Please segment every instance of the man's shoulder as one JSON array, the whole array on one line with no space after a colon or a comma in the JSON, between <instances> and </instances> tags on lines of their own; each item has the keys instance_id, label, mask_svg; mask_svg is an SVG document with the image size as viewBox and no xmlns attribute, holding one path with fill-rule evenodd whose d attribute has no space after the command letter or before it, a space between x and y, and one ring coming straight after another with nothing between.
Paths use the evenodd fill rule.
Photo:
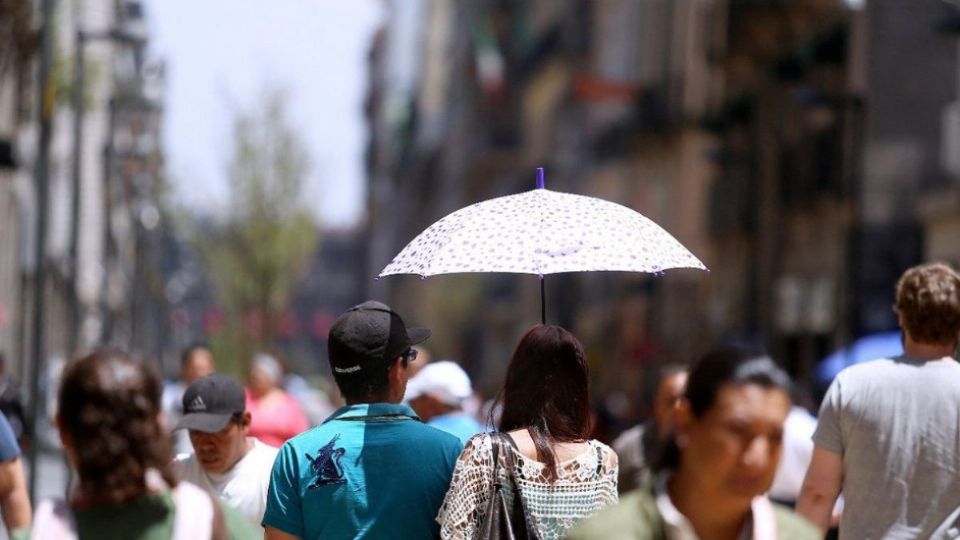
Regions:
<instances>
[{"instance_id":1,"label":"man's shoulder","mask_svg":"<svg viewBox=\"0 0 960 540\"><path fill-rule=\"evenodd\" d=\"M838 383L848 388L864 385L872 388L876 385L891 385L902 386L905 381L905 375L921 373L928 379L933 377L939 380L944 378L960 380L960 365L955 362L931 364L927 364L905 361L901 358L879 358L850 366L841 371L837 376ZM924 379L911 377L908 379L918 384ZM925 368L918 372L917 367Z\"/></svg>"},{"instance_id":2,"label":"man's shoulder","mask_svg":"<svg viewBox=\"0 0 960 540\"><path fill-rule=\"evenodd\" d=\"M432 425L419 421L403 422L404 429L410 430L412 433L416 432L427 438L435 439L442 442L457 441L457 437L450 434Z\"/></svg>"},{"instance_id":3,"label":"man's shoulder","mask_svg":"<svg viewBox=\"0 0 960 540\"><path fill-rule=\"evenodd\" d=\"M330 452L342 449L348 450L361 447L364 438L341 428L349 426L338 426L328 423L315 426L287 440L277 449L277 453L274 459L274 463L293 463L300 462L304 457L308 459L325 451Z\"/></svg>"},{"instance_id":4,"label":"man's shoulder","mask_svg":"<svg viewBox=\"0 0 960 540\"><path fill-rule=\"evenodd\" d=\"M250 452L259 457L268 458L275 458L279 451L279 448L267 444L255 439L253 447Z\"/></svg>"},{"instance_id":5,"label":"man's shoulder","mask_svg":"<svg viewBox=\"0 0 960 540\"><path fill-rule=\"evenodd\" d=\"M591 517L580 522L567 536L571 539L606 538L610 539L629 538L647 539L662 538L664 534L662 518L657 510L655 500L647 489L641 488L632 491L622 497L618 503L604 508Z\"/></svg>"},{"instance_id":6,"label":"man's shoulder","mask_svg":"<svg viewBox=\"0 0 960 540\"><path fill-rule=\"evenodd\" d=\"M466 426L472 428L476 428L478 432L482 431L482 424L469 414L461 412L441 415L432 418L426 422L426 425L440 429L444 426Z\"/></svg>"},{"instance_id":7,"label":"man's shoulder","mask_svg":"<svg viewBox=\"0 0 960 540\"><path fill-rule=\"evenodd\" d=\"M406 444L413 443L422 446L449 448L456 447L458 452L463 445L457 437L441 430L414 419L395 421L395 427L403 433L403 437L398 440L398 444ZM331 438L337 437L337 446L349 447L353 446L362 447L367 436L358 440L345 434L345 426L335 420L314 427L288 440L284 445L294 448L311 447L318 442L328 443Z\"/></svg>"},{"instance_id":8,"label":"man's shoulder","mask_svg":"<svg viewBox=\"0 0 960 540\"><path fill-rule=\"evenodd\" d=\"M268 445L256 439L253 446L244 459L244 462L250 464L249 466L257 469L262 468L269 472L272 468L272 466L276 459L279 452L279 448Z\"/></svg>"},{"instance_id":9,"label":"man's shoulder","mask_svg":"<svg viewBox=\"0 0 960 540\"><path fill-rule=\"evenodd\" d=\"M878 358L850 366L842 370L837 376L835 381L846 390L854 389L860 387L872 387L876 385L895 384L902 382L902 376L897 363L894 359L886 358Z\"/></svg>"},{"instance_id":10,"label":"man's shoulder","mask_svg":"<svg viewBox=\"0 0 960 540\"><path fill-rule=\"evenodd\" d=\"M445 453L458 455L463 448L463 444L460 438L450 433L433 426L417 421L404 422L403 428L409 432L411 440L417 441L418 446L422 448L437 448L442 449Z\"/></svg>"},{"instance_id":11,"label":"man's shoulder","mask_svg":"<svg viewBox=\"0 0 960 540\"><path fill-rule=\"evenodd\" d=\"M856 377L886 372L896 367L896 362L891 358L882 357L854 364L842 370L838 376L843 376L848 378L852 376Z\"/></svg>"}]
</instances>

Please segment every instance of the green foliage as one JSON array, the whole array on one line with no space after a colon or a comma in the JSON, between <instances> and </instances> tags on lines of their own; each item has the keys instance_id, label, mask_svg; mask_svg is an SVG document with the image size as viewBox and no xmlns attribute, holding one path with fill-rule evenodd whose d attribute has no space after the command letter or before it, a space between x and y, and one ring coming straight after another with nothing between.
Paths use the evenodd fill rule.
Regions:
<instances>
[{"instance_id":1,"label":"green foliage","mask_svg":"<svg viewBox=\"0 0 960 540\"><path fill-rule=\"evenodd\" d=\"M274 349L274 324L288 304L299 276L317 245L317 230L311 215L303 204L303 183L309 168L307 152L297 133L287 122L282 92L269 91L256 110L239 112L234 120L232 153L228 166L231 189L225 222L207 229L197 236L198 247L216 284L218 297L227 319L219 335L210 337L219 361L228 358L244 367L254 351Z\"/></svg>"}]
</instances>

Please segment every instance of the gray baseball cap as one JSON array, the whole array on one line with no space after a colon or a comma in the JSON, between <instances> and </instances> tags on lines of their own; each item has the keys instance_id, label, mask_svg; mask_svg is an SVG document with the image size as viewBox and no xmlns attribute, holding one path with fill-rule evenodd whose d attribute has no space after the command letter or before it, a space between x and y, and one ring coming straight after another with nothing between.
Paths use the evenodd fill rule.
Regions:
<instances>
[{"instance_id":1,"label":"gray baseball cap","mask_svg":"<svg viewBox=\"0 0 960 540\"><path fill-rule=\"evenodd\" d=\"M216 433L224 429L232 418L245 412L245 393L240 383L228 376L221 374L215 373L199 378L186 388L182 400L183 416L173 430L185 429L211 433Z\"/></svg>"}]
</instances>

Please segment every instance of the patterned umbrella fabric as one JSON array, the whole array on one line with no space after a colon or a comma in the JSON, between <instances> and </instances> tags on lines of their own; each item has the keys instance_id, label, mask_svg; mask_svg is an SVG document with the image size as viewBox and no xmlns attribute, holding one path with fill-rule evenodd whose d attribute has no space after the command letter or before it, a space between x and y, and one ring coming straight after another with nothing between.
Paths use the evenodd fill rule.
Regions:
<instances>
[{"instance_id":1,"label":"patterned umbrella fabric","mask_svg":"<svg viewBox=\"0 0 960 540\"><path fill-rule=\"evenodd\" d=\"M541 275L565 272L594 271L620 271L658 273L670 268L689 268L706 269L703 263L661 227L637 212L624 206L600 199L542 189L536 189L525 193L488 200L461 209L439 220L413 239L383 270L379 275L408 274L427 276L452 273L501 272Z\"/></svg>"}]
</instances>

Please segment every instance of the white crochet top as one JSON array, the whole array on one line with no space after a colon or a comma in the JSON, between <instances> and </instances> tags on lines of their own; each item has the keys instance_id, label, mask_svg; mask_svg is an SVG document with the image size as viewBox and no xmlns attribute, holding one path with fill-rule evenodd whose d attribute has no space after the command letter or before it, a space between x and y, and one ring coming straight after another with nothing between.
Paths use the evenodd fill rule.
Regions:
<instances>
[{"instance_id":1,"label":"white crochet top","mask_svg":"<svg viewBox=\"0 0 960 540\"><path fill-rule=\"evenodd\" d=\"M546 479L546 465L521 455L510 443L500 445L498 474L503 484L508 508L512 509L513 486L510 481L503 452L513 452L516 464L515 475L519 482L528 514L532 516L544 540L561 539L572 526L582 519L618 501L617 484L618 458L611 448L595 440L589 440L589 451L557 464L557 477L552 484ZM489 434L483 433L474 436L468 441L456 464L449 490L437 516L441 529L441 539L474 539L485 512L491 488L492 464L491 439Z\"/></svg>"}]
</instances>

